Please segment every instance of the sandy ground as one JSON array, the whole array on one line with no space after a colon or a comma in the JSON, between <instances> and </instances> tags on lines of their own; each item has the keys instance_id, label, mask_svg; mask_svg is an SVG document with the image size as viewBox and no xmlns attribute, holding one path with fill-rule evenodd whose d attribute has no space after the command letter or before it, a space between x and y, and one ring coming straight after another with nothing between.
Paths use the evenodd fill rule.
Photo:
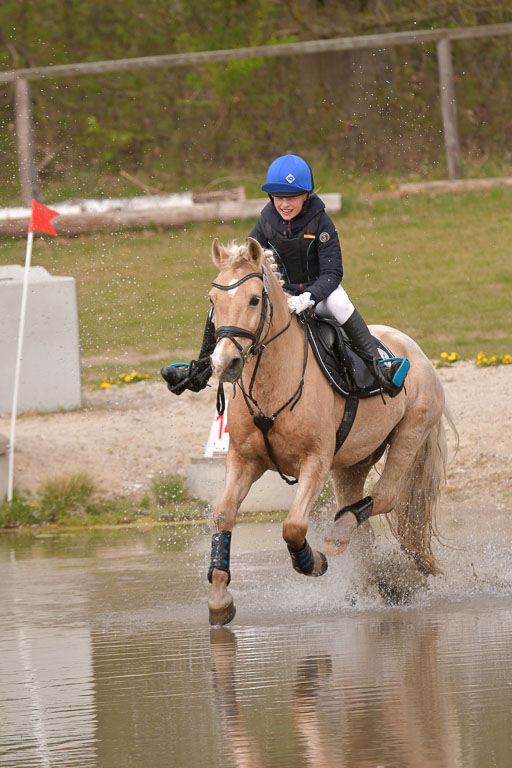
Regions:
<instances>
[{"instance_id":1,"label":"sandy ground","mask_svg":"<svg viewBox=\"0 0 512 768\"><path fill-rule=\"evenodd\" d=\"M47 414L25 414L17 421L15 465L15 486L33 490L48 477L84 470L91 474L104 495L138 497L149 489L153 476L172 473L184 474L190 457L203 455L215 413L215 387L198 394L187 392L178 398L170 394L162 382L141 382L98 391L83 390L84 408L75 411ZM447 487L443 499L443 511L455 520L468 511L512 519L512 453L512 366L480 369L470 362L459 362L452 367L439 370L460 439L460 447L455 455L453 438L449 436L450 452ZM9 435L9 417L0 417L0 432Z\"/></svg>"}]
</instances>

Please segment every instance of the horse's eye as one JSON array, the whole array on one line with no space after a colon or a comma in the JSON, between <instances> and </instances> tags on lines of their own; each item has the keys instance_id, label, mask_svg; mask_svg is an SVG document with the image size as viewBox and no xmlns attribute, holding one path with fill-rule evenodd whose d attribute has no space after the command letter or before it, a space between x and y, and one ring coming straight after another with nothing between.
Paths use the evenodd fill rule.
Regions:
<instances>
[{"instance_id":1,"label":"horse's eye","mask_svg":"<svg viewBox=\"0 0 512 768\"><path fill-rule=\"evenodd\" d=\"M260 298L257 296L252 296L249 302L250 307L251 306L257 306L259 303L260 302Z\"/></svg>"}]
</instances>

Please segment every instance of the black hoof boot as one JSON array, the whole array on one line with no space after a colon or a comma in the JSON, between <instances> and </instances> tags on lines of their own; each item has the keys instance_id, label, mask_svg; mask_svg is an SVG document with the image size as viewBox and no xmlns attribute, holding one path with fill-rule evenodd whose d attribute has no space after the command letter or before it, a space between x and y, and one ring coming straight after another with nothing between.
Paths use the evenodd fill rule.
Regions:
<instances>
[{"instance_id":1,"label":"black hoof boot","mask_svg":"<svg viewBox=\"0 0 512 768\"><path fill-rule=\"evenodd\" d=\"M301 574L315 577L323 575L327 571L328 565L327 557L321 552L317 552L318 559L315 563L315 556L306 538L302 547L298 550L294 550L288 544L288 549L294 570Z\"/></svg>"}]
</instances>

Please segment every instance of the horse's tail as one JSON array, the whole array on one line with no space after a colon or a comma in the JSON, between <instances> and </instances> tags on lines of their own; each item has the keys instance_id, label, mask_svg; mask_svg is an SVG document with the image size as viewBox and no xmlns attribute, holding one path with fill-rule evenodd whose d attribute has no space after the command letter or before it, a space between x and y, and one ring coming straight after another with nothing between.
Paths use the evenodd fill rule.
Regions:
<instances>
[{"instance_id":1,"label":"horse's tail","mask_svg":"<svg viewBox=\"0 0 512 768\"><path fill-rule=\"evenodd\" d=\"M447 448L445 429L441 418L431 429L400 484L399 495L390 524L392 530L404 550L413 558L420 570L431 575L442 572L432 551L432 538L440 539L436 523L436 513L442 488L446 479ZM457 430L449 410L446 406L443 414L458 440Z\"/></svg>"}]
</instances>

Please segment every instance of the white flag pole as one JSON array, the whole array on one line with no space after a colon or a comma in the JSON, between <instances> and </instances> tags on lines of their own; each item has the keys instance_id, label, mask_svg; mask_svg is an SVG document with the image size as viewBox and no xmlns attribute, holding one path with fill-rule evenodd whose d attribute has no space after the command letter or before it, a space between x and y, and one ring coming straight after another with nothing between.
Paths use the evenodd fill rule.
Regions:
<instances>
[{"instance_id":1,"label":"white flag pole","mask_svg":"<svg viewBox=\"0 0 512 768\"><path fill-rule=\"evenodd\" d=\"M11 502L13 495L14 457L15 433L21 367L23 348L24 332L27 302L29 273L31 258L33 239L33 231L28 231L27 243L20 315L16 361L15 369L14 384L11 418L10 437L8 453L9 454L7 499Z\"/></svg>"}]
</instances>

